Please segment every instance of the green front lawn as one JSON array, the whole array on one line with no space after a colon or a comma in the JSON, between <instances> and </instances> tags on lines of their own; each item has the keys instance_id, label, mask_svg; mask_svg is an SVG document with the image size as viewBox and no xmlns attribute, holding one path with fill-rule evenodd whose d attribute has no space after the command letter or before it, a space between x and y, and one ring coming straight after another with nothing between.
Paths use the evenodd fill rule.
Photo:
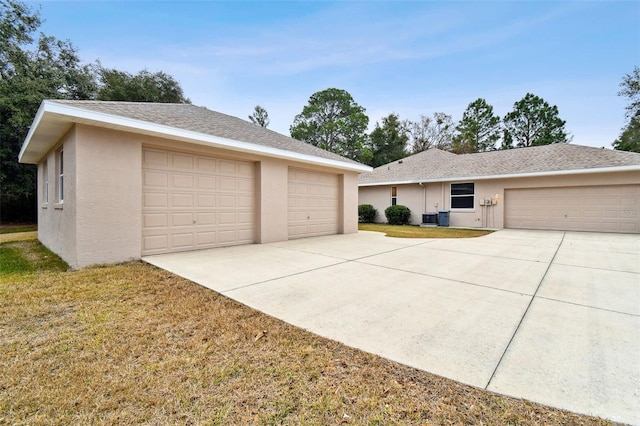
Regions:
<instances>
[{"instance_id":1,"label":"green front lawn","mask_svg":"<svg viewBox=\"0 0 640 426\"><path fill-rule=\"evenodd\" d=\"M470 238L483 236L489 234L494 231L485 230L467 229L443 227L422 227L414 225L399 225L377 224L370 224L359 223L359 231L367 231L384 232L388 237L409 238Z\"/></svg>"}]
</instances>

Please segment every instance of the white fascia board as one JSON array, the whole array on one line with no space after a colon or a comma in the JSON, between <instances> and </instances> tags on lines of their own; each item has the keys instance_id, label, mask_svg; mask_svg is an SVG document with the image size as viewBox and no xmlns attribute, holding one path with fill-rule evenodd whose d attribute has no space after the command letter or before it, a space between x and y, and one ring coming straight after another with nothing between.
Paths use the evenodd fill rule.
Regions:
<instances>
[{"instance_id":1,"label":"white fascia board","mask_svg":"<svg viewBox=\"0 0 640 426\"><path fill-rule=\"evenodd\" d=\"M34 133L42 119L44 115L46 107L46 101L43 101L40 106L32 123L31 126L19 153L18 158L20 163L25 152Z\"/></svg>"},{"instance_id":2,"label":"white fascia board","mask_svg":"<svg viewBox=\"0 0 640 426\"><path fill-rule=\"evenodd\" d=\"M143 133L168 138L178 139L184 141L242 152L265 155L267 156L304 162L319 165L329 166L359 172L367 172L374 170L369 166L344 162L260 145L254 143L235 140L150 122L80 108L50 101L43 101L37 117L27 137L21 153L25 150L34 131L45 113L66 116L73 122L104 123L109 127L122 130L143 132Z\"/></svg>"},{"instance_id":3,"label":"white fascia board","mask_svg":"<svg viewBox=\"0 0 640 426\"><path fill-rule=\"evenodd\" d=\"M622 166L606 167L586 169L577 169L556 171L523 173L483 176L467 176L444 178L414 180L402 181L393 181L369 183L364 183L357 185L361 187L393 185L414 184L427 183L450 182L472 181L533 177L572 175L579 174L589 174L613 172L640 171L640 165L631 165L629 166Z\"/></svg>"}]
</instances>

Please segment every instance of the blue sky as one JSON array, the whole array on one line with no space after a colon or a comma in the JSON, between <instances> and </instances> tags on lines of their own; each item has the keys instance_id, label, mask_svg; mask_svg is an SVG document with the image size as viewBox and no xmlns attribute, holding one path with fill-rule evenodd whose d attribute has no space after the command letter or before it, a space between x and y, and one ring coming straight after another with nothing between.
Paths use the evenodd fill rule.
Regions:
<instances>
[{"instance_id":1,"label":"blue sky","mask_svg":"<svg viewBox=\"0 0 640 426\"><path fill-rule=\"evenodd\" d=\"M48 1L27 3L40 9L45 22L41 31L58 38L72 40L84 62L102 61L102 65L134 73L145 68L153 72L161 70L175 76L192 103L246 119L257 103L267 109L271 120L270 129L289 135L290 125L314 92L332 87L348 90L357 103L366 108L371 126L393 111L403 119L417 120L420 116L444 111L458 121L469 103L482 96L502 118L528 91L559 107L560 115L576 144L610 147L624 123L625 99L617 96L622 77L640 65L640 1L512 1L406 1L306 2L124 1Z\"/></svg>"}]
</instances>

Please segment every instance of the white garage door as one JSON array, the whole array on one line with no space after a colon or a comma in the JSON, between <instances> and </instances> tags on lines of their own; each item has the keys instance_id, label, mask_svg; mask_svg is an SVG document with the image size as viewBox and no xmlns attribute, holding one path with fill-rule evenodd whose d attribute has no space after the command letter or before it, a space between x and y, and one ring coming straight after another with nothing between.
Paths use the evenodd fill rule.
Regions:
<instances>
[{"instance_id":1,"label":"white garage door","mask_svg":"<svg viewBox=\"0 0 640 426\"><path fill-rule=\"evenodd\" d=\"M245 162L145 148L143 154L142 254L147 255L250 243L254 243L254 163Z\"/></svg>"},{"instance_id":2,"label":"white garage door","mask_svg":"<svg viewBox=\"0 0 640 426\"><path fill-rule=\"evenodd\" d=\"M584 231L640 233L640 185L617 185L615 186L599 186L519 189L511 189L505 190L505 227L510 228L564 230Z\"/></svg>"},{"instance_id":3,"label":"white garage door","mask_svg":"<svg viewBox=\"0 0 640 426\"><path fill-rule=\"evenodd\" d=\"M290 239L313 236L334 234L338 233L339 190L338 185L338 175L291 168L288 175L288 234Z\"/></svg>"}]
</instances>

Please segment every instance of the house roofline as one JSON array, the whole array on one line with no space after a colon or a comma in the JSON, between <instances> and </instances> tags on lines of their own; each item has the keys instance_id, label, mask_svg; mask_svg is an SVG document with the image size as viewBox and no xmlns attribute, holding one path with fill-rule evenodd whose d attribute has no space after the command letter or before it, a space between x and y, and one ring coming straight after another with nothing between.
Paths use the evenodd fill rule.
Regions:
<instances>
[{"instance_id":1,"label":"house roofline","mask_svg":"<svg viewBox=\"0 0 640 426\"><path fill-rule=\"evenodd\" d=\"M115 115L60 103L53 101L44 100L39 108L19 154L19 162L36 164L53 146L57 141L50 142L51 146L40 153L29 153L28 150L42 123L50 117L69 124L84 124L124 131L133 131L151 136L169 138L205 146L228 149L234 151L261 155L278 158L298 161L310 164L328 166L346 170L361 172L370 172L372 168L365 165L351 163L304 154L282 149L264 146L249 142L226 138L151 122L132 118ZM61 133L58 138L62 137Z\"/></svg>"},{"instance_id":2,"label":"house roofline","mask_svg":"<svg viewBox=\"0 0 640 426\"><path fill-rule=\"evenodd\" d=\"M632 165L628 166L621 166L605 167L585 169L577 169L553 171L521 173L498 175L476 176L466 176L446 178L438 178L400 181L391 181L368 183L360 183L358 187L413 184L427 183L448 182L488 180L515 178L537 177L548 176L558 176L576 174L590 174L612 172L640 171L640 165Z\"/></svg>"}]
</instances>

